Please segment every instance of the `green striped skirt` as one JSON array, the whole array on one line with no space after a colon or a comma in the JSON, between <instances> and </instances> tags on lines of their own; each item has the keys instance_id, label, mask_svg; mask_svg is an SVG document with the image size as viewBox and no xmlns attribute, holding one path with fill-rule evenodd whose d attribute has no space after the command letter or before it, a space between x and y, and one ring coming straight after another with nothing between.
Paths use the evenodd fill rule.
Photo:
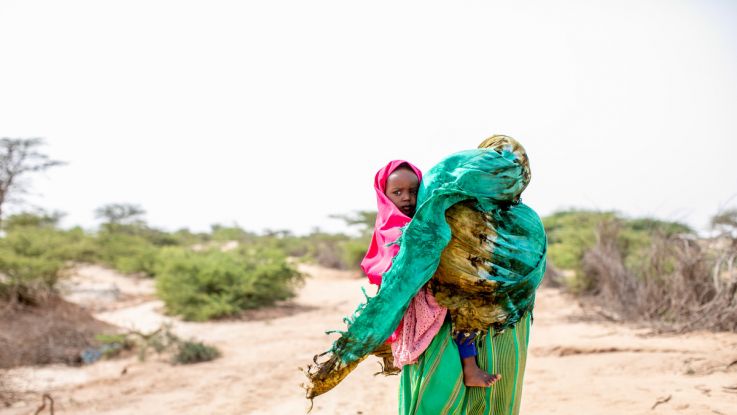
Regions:
<instances>
[{"instance_id":1,"label":"green striped skirt","mask_svg":"<svg viewBox=\"0 0 737 415\"><path fill-rule=\"evenodd\" d=\"M517 415L519 412L531 322L531 316L528 311L514 327L494 336L492 327L487 334L476 339L476 345L478 352L477 360L479 367L491 373L500 373L503 377L490 388L466 387L463 383L463 374L458 348L451 335L450 323L447 319L427 349L419 358L417 363L405 366L401 373L399 396L399 415L412 415L467 414Z\"/></svg>"}]
</instances>

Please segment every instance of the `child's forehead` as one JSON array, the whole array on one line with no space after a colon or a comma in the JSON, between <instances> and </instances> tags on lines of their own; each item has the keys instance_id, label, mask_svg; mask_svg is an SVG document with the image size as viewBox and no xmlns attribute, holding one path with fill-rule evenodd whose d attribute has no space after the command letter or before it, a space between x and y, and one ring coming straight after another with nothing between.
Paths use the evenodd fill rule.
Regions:
<instances>
[{"instance_id":1,"label":"child's forehead","mask_svg":"<svg viewBox=\"0 0 737 415\"><path fill-rule=\"evenodd\" d=\"M394 186L406 186L404 185L414 186L419 184L419 179L415 172L410 169L397 169L386 178L385 187Z\"/></svg>"},{"instance_id":2,"label":"child's forehead","mask_svg":"<svg viewBox=\"0 0 737 415\"><path fill-rule=\"evenodd\" d=\"M407 165L400 165L390 173L389 177L396 176L394 177L404 174L408 173L415 177L417 177L417 175L414 170Z\"/></svg>"},{"instance_id":3,"label":"child's forehead","mask_svg":"<svg viewBox=\"0 0 737 415\"><path fill-rule=\"evenodd\" d=\"M418 180L417 175L411 170L407 170L403 169L401 170L397 169L388 176L387 181L404 180Z\"/></svg>"}]
</instances>

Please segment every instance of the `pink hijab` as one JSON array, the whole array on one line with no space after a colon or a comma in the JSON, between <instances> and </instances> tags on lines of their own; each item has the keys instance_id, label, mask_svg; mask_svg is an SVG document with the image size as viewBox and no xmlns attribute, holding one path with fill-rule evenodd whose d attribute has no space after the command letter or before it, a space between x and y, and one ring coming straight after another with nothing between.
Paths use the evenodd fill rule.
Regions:
<instances>
[{"instance_id":1,"label":"pink hijab","mask_svg":"<svg viewBox=\"0 0 737 415\"><path fill-rule=\"evenodd\" d=\"M390 268L392 260L399 250L399 245L386 245L395 241L401 234L400 228L410 222L411 218L402 213L385 194L387 177L401 165L408 165L421 181L422 175L419 169L410 163L403 160L393 160L376 173L374 186L377 194L378 211L372 240L368 251L360 266L372 284L381 285L382 274ZM427 288L423 287L411 301L400 324L387 341L391 344L395 367L401 368L405 365L416 362L418 357L424 352L441 327L448 310L439 305Z\"/></svg>"},{"instance_id":2,"label":"pink hijab","mask_svg":"<svg viewBox=\"0 0 737 415\"><path fill-rule=\"evenodd\" d=\"M370 283L380 286L383 273L389 269L393 258L399 251L399 245L386 246L394 241L401 235L400 228L410 222L411 218L407 216L397 208L391 200L385 195L387 178L401 165L406 165L411 168L421 181L422 173L417 167L404 160L393 160L377 172L375 177L374 186L376 192L378 209L373 236L368 251L361 263L361 268L368 278Z\"/></svg>"}]
</instances>

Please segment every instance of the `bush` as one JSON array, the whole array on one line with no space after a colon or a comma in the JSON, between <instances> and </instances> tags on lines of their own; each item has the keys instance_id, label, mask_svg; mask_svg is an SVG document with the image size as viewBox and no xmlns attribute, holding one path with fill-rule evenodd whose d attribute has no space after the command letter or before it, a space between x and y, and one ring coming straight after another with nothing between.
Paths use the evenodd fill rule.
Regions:
<instances>
[{"instance_id":1,"label":"bush","mask_svg":"<svg viewBox=\"0 0 737 415\"><path fill-rule=\"evenodd\" d=\"M206 242L209 238L209 234L205 233L192 233L188 228L183 228L178 230L171 235L177 243L174 245L185 246L191 246L196 244L200 244Z\"/></svg>"},{"instance_id":2,"label":"bush","mask_svg":"<svg viewBox=\"0 0 737 415\"><path fill-rule=\"evenodd\" d=\"M353 239L346 241L342 244L343 260L346 267L350 269L358 269L362 260L365 256L369 246L369 241L362 238L358 239Z\"/></svg>"},{"instance_id":3,"label":"bush","mask_svg":"<svg viewBox=\"0 0 737 415\"><path fill-rule=\"evenodd\" d=\"M114 357L122 351L137 349L139 361L145 361L150 351L154 351L158 355L166 354L170 356L170 362L176 364L189 364L213 360L221 355L220 351L216 348L203 343L192 340L183 340L173 333L171 324L164 324L150 334L132 330L126 333L97 335L96 338L101 345L98 349L93 349L96 353L96 358L102 357L109 358Z\"/></svg>"},{"instance_id":4,"label":"bush","mask_svg":"<svg viewBox=\"0 0 737 415\"><path fill-rule=\"evenodd\" d=\"M83 262L95 262L99 255L99 247L94 237L85 233L83 229L79 227L75 227L70 230L62 231L56 231L61 237L57 239L51 248L54 256L66 261Z\"/></svg>"},{"instance_id":5,"label":"bush","mask_svg":"<svg viewBox=\"0 0 737 415\"><path fill-rule=\"evenodd\" d=\"M134 346L134 342L130 340L126 334L118 333L109 334L107 333L104 333L95 335L95 340L100 343L100 349L101 357L108 358L114 357L124 350L131 350Z\"/></svg>"},{"instance_id":6,"label":"bush","mask_svg":"<svg viewBox=\"0 0 737 415\"><path fill-rule=\"evenodd\" d=\"M639 257L635 267L630 266L623 251L622 235L625 231L621 223L611 221L601 223L597 230L597 243L584 255L583 264L587 276L595 288L592 292L598 303L614 311L622 318L653 321L659 324L684 330L707 329L735 331L737 326L737 271L731 265L737 255L734 250L737 240L731 240L730 244L699 241L695 238L658 232L650 234L647 246L638 246L634 253Z\"/></svg>"},{"instance_id":7,"label":"bush","mask_svg":"<svg viewBox=\"0 0 737 415\"><path fill-rule=\"evenodd\" d=\"M67 231L55 229L50 227L32 227L14 227L3 240L7 246L11 247L15 253L22 256L35 258L42 257L62 261L89 261L95 258L97 250L94 239L85 234L81 228L76 228Z\"/></svg>"},{"instance_id":8,"label":"bush","mask_svg":"<svg viewBox=\"0 0 737 415\"><path fill-rule=\"evenodd\" d=\"M0 279L0 299L6 300L12 303L20 302L21 303L34 304L52 291L58 279L59 273L64 265L62 261L44 256L26 256L18 253L11 244L3 240L0 244L0 268L1 272Z\"/></svg>"},{"instance_id":9,"label":"bush","mask_svg":"<svg viewBox=\"0 0 737 415\"><path fill-rule=\"evenodd\" d=\"M276 301L293 297L296 284L302 281L302 275L288 265L282 252L253 246L245 246L233 251L225 252L214 250L203 252L194 252L180 248L164 248L160 254L156 270L158 295L165 303L170 313L182 315L183 319L199 321L234 315L243 310L255 308L272 304Z\"/></svg>"},{"instance_id":10,"label":"bush","mask_svg":"<svg viewBox=\"0 0 737 415\"><path fill-rule=\"evenodd\" d=\"M595 229L598 223L615 216L612 212L598 212L572 210L555 213L543 219L548 241L548 254L549 262L555 265L556 269L567 270L573 275L562 282L566 287L574 292L585 292L591 289L590 282L584 277L581 261L585 252L596 243Z\"/></svg>"},{"instance_id":11,"label":"bush","mask_svg":"<svg viewBox=\"0 0 737 415\"><path fill-rule=\"evenodd\" d=\"M304 237L308 248L305 258L318 264L325 267L337 269L346 269L347 265L345 259L343 248L343 244L351 238L342 234L332 234L316 231Z\"/></svg>"},{"instance_id":12,"label":"bush","mask_svg":"<svg viewBox=\"0 0 737 415\"><path fill-rule=\"evenodd\" d=\"M73 231L65 232L46 227L37 228L29 227L16 227L6 237L0 240L0 298L14 302L34 303L53 290L66 260L73 259L83 251L84 239L79 239L79 234Z\"/></svg>"},{"instance_id":13,"label":"bush","mask_svg":"<svg viewBox=\"0 0 737 415\"><path fill-rule=\"evenodd\" d=\"M604 223L613 223L617 225L616 242L616 249L627 268L638 275L649 266L649 250L655 237L670 237L680 234L692 234L692 230L683 224L647 218L627 219L614 212L602 212L579 210L571 210L556 213L543 219L548 239L548 253L549 263L554 265L558 270L565 270L571 275L561 281L566 288L575 293L591 293L597 290L595 282L584 270L583 260L586 254L597 244L599 227Z\"/></svg>"},{"instance_id":14,"label":"bush","mask_svg":"<svg viewBox=\"0 0 737 415\"><path fill-rule=\"evenodd\" d=\"M232 226L226 226L215 224L211 226L211 233L210 238L214 241L218 241L222 242L227 241L233 241L245 242L250 241L256 238L256 235L241 228L236 225Z\"/></svg>"},{"instance_id":15,"label":"bush","mask_svg":"<svg viewBox=\"0 0 737 415\"><path fill-rule=\"evenodd\" d=\"M209 361L216 359L221 355L220 351L216 348L205 344L201 342L196 342L191 340L189 341L183 341L177 344L177 350L172 359L174 363L181 364L190 364Z\"/></svg>"},{"instance_id":16,"label":"bush","mask_svg":"<svg viewBox=\"0 0 737 415\"><path fill-rule=\"evenodd\" d=\"M355 237L340 233L327 233L317 229L307 235L301 236L296 236L285 230L270 230L259 236L250 235L247 240L241 239L241 243L247 245L258 245L283 252L290 257L300 258L307 262L312 262L325 267L336 269L357 269L368 248L371 234L362 228L362 232L359 236ZM358 219L340 217L352 225L358 224ZM373 221L375 217L375 213L368 212L368 216Z\"/></svg>"},{"instance_id":17,"label":"bush","mask_svg":"<svg viewBox=\"0 0 737 415\"><path fill-rule=\"evenodd\" d=\"M34 303L54 289L60 272L67 261L92 261L96 256L96 247L93 239L84 233L80 227L65 231L54 228L61 214L50 215L46 214L22 213L10 217L2 224L8 235L0 240L0 297L7 300Z\"/></svg>"},{"instance_id":18,"label":"bush","mask_svg":"<svg viewBox=\"0 0 737 415\"><path fill-rule=\"evenodd\" d=\"M155 265L159 248L154 245L145 238L140 236L120 233L103 232L97 236L98 249L97 254L98 260L124 273L135 273L140 272L152 276L155 274Z\"/></svg>"},{"instance_id":19,"label":"bush","mask_svg":"<svg viewBox=\"0 0 737 415\"><path fill-rule=\"evenodd\" d=\"M28 212L23 212L12 215L2 221L2 228L9 232L19 228L40 228L42 227L55 228L59 221L63 216L63 213L56 212L50 213L42 211L38 213Z\"/></svg>"},{"instance_id":20,"label":"bush","mask_svg":"<svg viewBox=\"0 0 737 415\"><path fill-rule=\"evenodd\" d=\"M300 237L292 235L289 231L267 231L259 240L260 244L280 250L290 257L304 257L310 254L310 241L305 237Z\"/></svg>"}]
</instances>

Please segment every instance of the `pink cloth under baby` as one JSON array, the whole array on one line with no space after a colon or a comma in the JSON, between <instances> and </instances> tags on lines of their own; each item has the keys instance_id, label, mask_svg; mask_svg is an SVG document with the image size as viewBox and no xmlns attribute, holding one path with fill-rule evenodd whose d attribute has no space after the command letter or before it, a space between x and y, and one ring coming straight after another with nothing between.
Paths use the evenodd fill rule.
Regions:
<instances>
[{"instance_id":1,"label":"pink cloth under baby","mask_svg":"<svg viewBox=\"0 0 737 415\"><path fill-rule=\"evenodd\" d=\"M423 287L413 298L404 314L402 328L398 339L391 344L395 367L401 368L405 365L415 363L420 355L424 352L441 328L448 309L439 305L427 287Z\"/></svg>"}]
</instances>

